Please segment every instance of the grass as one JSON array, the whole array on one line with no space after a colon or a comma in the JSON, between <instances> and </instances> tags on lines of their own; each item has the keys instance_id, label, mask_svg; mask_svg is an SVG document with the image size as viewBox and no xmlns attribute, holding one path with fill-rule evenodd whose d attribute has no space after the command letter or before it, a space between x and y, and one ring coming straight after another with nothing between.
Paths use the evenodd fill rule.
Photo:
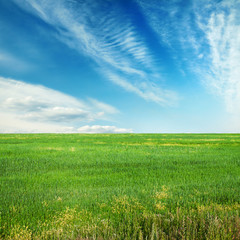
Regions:
<instances>
[{"instance_id":1,"label":"grass","mask_svg":"<svg viewBox=\"0 0 240 240\"><path fill-rule=\"evenodd\" d=\"M240 134L85 134L0 134L0 239L240 239Z\"/></svg>"}]
</instances>

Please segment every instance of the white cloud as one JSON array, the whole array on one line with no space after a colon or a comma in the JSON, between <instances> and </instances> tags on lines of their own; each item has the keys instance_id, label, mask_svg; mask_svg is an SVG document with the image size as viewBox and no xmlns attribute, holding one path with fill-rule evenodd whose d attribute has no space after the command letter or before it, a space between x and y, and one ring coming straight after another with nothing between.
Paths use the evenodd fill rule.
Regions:
<instances>
[{"instance_id":1,"label":"white cloud","mask_svg":"<svg viewBox=\"0 0 240 240\"><path fill-rule=\"evenodd\" d=\"M0 114L0 120L1 118L0 127L0 133L71 133L76 132L76 128L69 126L64 126L58 123L40 122L36 121L32 121L28 119L23 119L18 115L20 114L5 112L1 111Z\"/></svg>"},{"instance_id":2,"label":"white cloud","mask_svg":"<svg viewBox=\"0 0 240 240\"><path fill-rule=\"evenodd\" d=\"M108 116L120 112L115 108L107 104L94 99L91 99L87 101L80 100L55 90L39 85L35 85L11 79L0 77L0 103L1 121L0 128L1 132L21 131L28 132L49 132L47 131L54 132L65 131L66 126L69 132L69 127L74 126L80 123L107 119Z\"/></svg>"},{"instance_id":3,"label":"white cloud","mask_svg":"<svg viewBox=\"0 0 240 240\"><path fill-rule=\"evenodd\" d=\"M118 128L115 126L107 126L95 125L91 126L87 125L79 128L76 130L80 133L131 133L134 131L131 129Z\"/></svg>"},{"instance_id":4,"label":"white cloud","mask_svg":"<svg viewBox=\"0 0 240 240\"><path fill-rule=\"evenodd\" d=\"M18 5L24 9L36 15L48 24L53 25L58 32L55 36L70 47L76 50L81 54L85 54L96 62L100 68L100 72L110 71L122 78L124 75L125 81L129 84L117 84L127 91L129 90L128 85L134 85L146 82L145 88L140 90L144 93L137 96L143 97L150 94L154 95L161 94L161 91L156 92L152 92L152 86L149 82L156 84L159 82L159 78L153 78L153 75L149 75L149 71L155 73L158 68L154 67L154 61L153 54L141 34L133 25L130 18L122 11L120 6L104 7L105 5L118 4L117 2L99 1L65 1L63 0L56 2L57 1L15 0ZM165 98L164 94L156 97L148 98L149 101L153 101L159 103L158 98ZM116 81L112 81L113 77L108 79L116 84ZM168 102L168 101L168 98L160 103ZM136 90L131 92L137 93ZM134 79L134 84L132 79Z\"/></svg>"}]
</instances>

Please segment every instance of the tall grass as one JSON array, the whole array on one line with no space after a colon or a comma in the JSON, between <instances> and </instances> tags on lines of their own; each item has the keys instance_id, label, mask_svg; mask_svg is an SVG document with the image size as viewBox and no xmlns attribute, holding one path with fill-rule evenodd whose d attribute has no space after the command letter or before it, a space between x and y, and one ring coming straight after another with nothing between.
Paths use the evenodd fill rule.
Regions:
<instances>
[{"instance_id":1,"label":"tall grass","mask_svg":"<svg viewBox=\"0 0 240 240\"><path fill-rule=\"evenodd\" d=\"M240 222L239 218L240 202L240 134L102 134L98 135L70 134L1 134L0 139L0 197L1 226L0 233L0 238L5 239L179 239L240 239Z\"/></svg>"}]
</instances>

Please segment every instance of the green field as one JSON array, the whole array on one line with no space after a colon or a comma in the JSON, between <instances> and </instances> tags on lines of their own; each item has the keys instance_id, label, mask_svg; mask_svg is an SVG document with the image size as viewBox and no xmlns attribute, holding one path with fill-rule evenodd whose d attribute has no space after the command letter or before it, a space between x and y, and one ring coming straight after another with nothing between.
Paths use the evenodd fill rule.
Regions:
<instances>
[{"instance_id":1,"label":"green field","mask_svg":"<svg viewBox=\"0 0 240 240\"><path fill-rule=\"evenodd\" d=\"M0 219L1 223L0 239L240 239L240 134L0 134Z\"/></svg>"}]
</instances>

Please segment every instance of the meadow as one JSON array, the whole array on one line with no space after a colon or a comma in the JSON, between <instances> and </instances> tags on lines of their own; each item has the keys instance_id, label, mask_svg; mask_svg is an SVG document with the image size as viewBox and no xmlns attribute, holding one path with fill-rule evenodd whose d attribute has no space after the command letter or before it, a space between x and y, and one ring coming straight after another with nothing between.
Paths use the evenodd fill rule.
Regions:
<instances>
[{"instance_id":1,"label":"meadow","mask_svg":"<svg viewBox=\"0 0 240 240\"><path fill-rule=\"evenodd\" d=\"M0 239L131 239L240 239L240 134L0 134Z\"/></svg>"}]
</instances>

